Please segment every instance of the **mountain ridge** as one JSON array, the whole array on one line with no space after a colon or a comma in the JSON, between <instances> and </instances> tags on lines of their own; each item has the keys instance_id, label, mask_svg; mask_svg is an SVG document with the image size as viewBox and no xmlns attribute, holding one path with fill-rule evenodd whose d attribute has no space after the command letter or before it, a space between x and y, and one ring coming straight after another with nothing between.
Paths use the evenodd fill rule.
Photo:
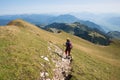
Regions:
<instances>
[{"instance_id":1,"label":"mountain ridge","mask_svg":"<svg viewBox=\"0 0 120 80\"><path fill-rule=\"evenodd\" d=\"M96 43L94 44L108 45L110 44L109 37L104 33L97 29L91 28L89 28L89 27L78 22L76 22L71 24L69 23L70 24L66 23L68 24L64 23L53 23L46 26L45 27L44 29L52 32L57 32L53 30L58 29L57 31L60 32L59 30L62 30L66 32L74 35L82 38L91 42Z\"/></svg>"}]
</instances>

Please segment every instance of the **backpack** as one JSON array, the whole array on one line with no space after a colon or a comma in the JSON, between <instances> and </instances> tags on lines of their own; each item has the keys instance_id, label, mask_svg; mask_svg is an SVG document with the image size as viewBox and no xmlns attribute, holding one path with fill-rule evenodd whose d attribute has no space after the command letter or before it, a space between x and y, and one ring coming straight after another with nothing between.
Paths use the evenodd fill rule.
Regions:
<instances>
[{"instance_id":1,"label":"backpack","mask_svg":"<svg viewBox=\"0 0 120 80\"><path fill-rule=\"evenodd\" d=\"M74 48L73 47L71 43L69 43L70 49Z\"/></svg>"},{"instance_id":2,"label":"backpack","mask_svg":"<svg viewBox=\"0 0 120 80\"><path fill-rule=\"evenodd\" d=\"M67 48L72 49L73 46L72 46L71 42L67 42L66 44Z\"/></svg>"}]
</instances>

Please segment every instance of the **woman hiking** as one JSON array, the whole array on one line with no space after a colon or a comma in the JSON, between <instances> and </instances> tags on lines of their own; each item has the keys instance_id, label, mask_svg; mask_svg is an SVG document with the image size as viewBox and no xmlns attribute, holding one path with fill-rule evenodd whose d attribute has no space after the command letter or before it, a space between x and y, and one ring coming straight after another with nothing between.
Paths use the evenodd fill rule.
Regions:
<instances>
[{"instance_id":1,"label":"woman hiking","mask_svg":"<svg viewBox=\"0 0 120 80\"><path fill-rule=\"evenodd\" d=\"M69 38L66 39L65 48L66 46L65 52L66 58L69 58L71 56L70 53L72 48L72 44Z\"/></svg>"}]
</instances>

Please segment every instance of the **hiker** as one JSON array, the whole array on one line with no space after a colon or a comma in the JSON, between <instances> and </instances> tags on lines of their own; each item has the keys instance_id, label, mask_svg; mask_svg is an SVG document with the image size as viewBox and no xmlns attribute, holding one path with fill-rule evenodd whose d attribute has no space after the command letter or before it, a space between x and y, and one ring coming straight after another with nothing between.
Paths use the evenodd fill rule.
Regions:
<instances>
[{"instance_id":1,"label":"hiker","mask_svg":"<svg viewBox=\"0 0 120 80\"><path fill-rule=\"evenodd\" d=\"M66 48L65 51L66 57L72 56L70 54L72 47L72 46L71 42L69 38L66 39L66 45L65 43Z\"/></svg>"}]
</instances>

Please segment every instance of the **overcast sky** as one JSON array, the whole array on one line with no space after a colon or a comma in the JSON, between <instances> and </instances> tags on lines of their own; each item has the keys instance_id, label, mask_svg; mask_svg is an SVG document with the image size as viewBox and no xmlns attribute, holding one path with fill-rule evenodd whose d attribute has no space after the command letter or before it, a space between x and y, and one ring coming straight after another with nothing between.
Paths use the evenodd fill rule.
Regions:
<instances>
[{"instance_id":1,"label":"overcast sky","mask_svg":"<svg viewBox=\"0 0 120 80\"><path fill-rule=\"evenodd\" d=\"M63 13L80 12L90 12L95 14L96 13L120 13L120 0L0 0L0 15L13 14L33 14L46 13L50 14L48 13Z\"/></svg>"}]
</instances>

